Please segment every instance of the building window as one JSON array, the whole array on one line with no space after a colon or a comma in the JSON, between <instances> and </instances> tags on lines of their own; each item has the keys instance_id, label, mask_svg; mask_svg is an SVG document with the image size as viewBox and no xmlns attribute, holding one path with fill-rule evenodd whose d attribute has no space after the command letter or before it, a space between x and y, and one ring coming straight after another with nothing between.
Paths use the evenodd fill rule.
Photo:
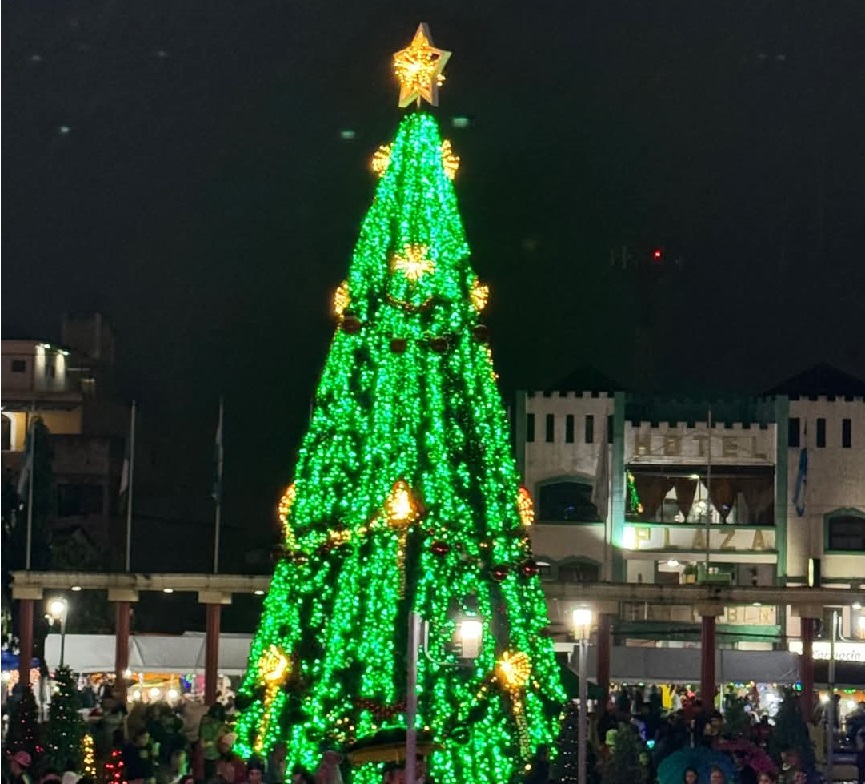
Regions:
<instances>
[{"instance_id":1,"label":"building window","mask_svg":"<svg viewBox=\"0 0 865 784\"><path fill-rule=\"evenodd\" d=\"M847 449L852 448L852 420L848 418L842 419L842 448Z\"/></svg>"},{"instance_id":2,"label":"building window","mask_svg":"<svg viewBox=\"0 0 865 784\"><path fill-rule=\"evenodd\" d=\"M826 422L825 418L818 418L816 421L816 446L819 448L826 448Z\"/></svg>"},{"instance_id":3,"label":"building window","mask_svg":"<svg viewBox=\"0 0 865 784\"><path fill-rule=\"evenodd\" d=\"M567 583L575 583L598 582L600 579L600 564L584 562L570 562L559 566L558 571L558 575L559 581Z\"/></svg>"},{"instance_id":4,"label":"building window","mask_svg":"<svg viewBox=\"0 0 865 784\"><path fill-rule=\"evenodd\" d=\"M792 417L788 419L788 448L798 448L800 445L800 421L798 417Z\"/></svg>"},{"instance_id":5,"label":"building window","mask_svg":"<svg viewBox=\"0 0 865 784\"><path fill-rule=\"evenodd\" d=\"M2 451L7 451L11 450L11 418L4 414L2 416L2 442Z\"/></svg>"},{"instance_id":6,"label":"building window","mask_svg":"<svg viewBox=\"0 0 865 784\"><path fill-rule=\"evenodd\" d=\"M827 551L865 552L865 514L856 510L851 510L833 513L827 520L826 547Z\"/></svg>"},{"instance_id":7,"label":"building window","mask_svg":"<svg viewBox=\"0 0 865 784\"><path fill-rule=\"evenodd\" d=\"M526 416L526 442L535 442L535 415L532 413L528 413Z\"/></svg>"},{"instance_id":8,"label":"building window","mask_svg":"<svg viewBox=\"0 0 865 784\"><path fill-rule=\"evenodd\" d=\"M585 420L585 444L592 444L594 441L594 415L586 415Z\"/></svg>"},{"instance_id":9,"label":"building window","mask_svg":"<svg viewBox=\"0 0 865 784\"><path fill-rule=\"evenodd\" d=\"M595 522L600 520L596 506L592 502L592 485L587 482L572 480L567 480L543 485L539 488L538 508L540 520L552 522Z\"/></svg>"},{"instance_id":10,"label":"building window","mask_svg":"<svg viewBox=\"0 0 865 784\"><path fill-rule=\"evenodd\" d=\"M565 432L565 439L566 443L574 443L575 419L574 415L566 415Z\"/></svg>"},{"instance_id":11,"label":"building window","mask_svg":"<svg viewBox=\"0 0 865 784\"><path fill-rule=\"evenodd\" d=\"M555 416L552 414L546 414L546 428L545 439L547 443L553 443L555 440Z\"/></svg>"},{"instance_id":12,"label":"building window","mask_svg":"<svg viewBox=\"0 0 865 784\"><path fill-rule=\"evenodd\" d=\"M27 366L27 361L23 359L11 359L11 372L18 373L22 373L26 372Z\"/></svg>"},{"instance_id":13,"label":"building window","mask_svg":"<svg viewBox=\"0 0 865 784\"><path fill-rule=\"evenodd\" d=\"M94 515L101 515L103 511L103 489L100 485L88 484L67 484L58 486L57 490L58 502L58 517L72 517Z\"/></svg>"}]
</instances>

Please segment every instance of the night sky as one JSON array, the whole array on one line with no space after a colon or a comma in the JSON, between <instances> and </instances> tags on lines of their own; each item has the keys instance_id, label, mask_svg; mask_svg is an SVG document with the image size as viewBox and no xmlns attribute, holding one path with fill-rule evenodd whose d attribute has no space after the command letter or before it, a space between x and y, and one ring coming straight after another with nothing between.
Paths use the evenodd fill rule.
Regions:
<instances>
[{"instance_id":1,"label":"night sky","mask_svg":"<svg viewBox=\"0 0 865 784\"><path fill-rule=\"evenodd\" d=\"M860 0L503 2L294 2L270 0L14 1L3 4L3 336L57 339L63 311L101 310L115 326L123 393L138 398L153 425L172 435L185 467L181 482L207 494L218 395L226 396L226 520L234 530L270 530L278 489L287 482L332 329L330 294L345 274L356 234L377 182L367 167L372 151L391 138L400 117L389 56L409 41L419 20L429 22L436 45L453 51L437 114L463 163L456 183L476 270L493 288L489 316L495 355L505 387L542 387L589 363L629 385L636 367L650 368L653 387L761 390L816 362L829 362L865 377L865 252L865 5ZM640 274L610 268L610 250L625 244L639 254L663 247L665 259L648 288ZM454 115L471 118L468 129L451 128ZM643 357L634 362L636 328Z\"/></svg>"}]
</instances>

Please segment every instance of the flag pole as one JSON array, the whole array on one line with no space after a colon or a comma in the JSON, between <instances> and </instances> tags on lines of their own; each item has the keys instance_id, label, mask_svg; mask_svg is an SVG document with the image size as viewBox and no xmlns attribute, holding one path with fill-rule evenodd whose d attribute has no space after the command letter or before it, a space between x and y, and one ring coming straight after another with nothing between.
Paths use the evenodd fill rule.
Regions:
<instances>
[{"instance_id":1,"label":"flag pole","mask_svg":"<svg viewBox=\"0 0 865 784\"><path fill-rule=\"evenodd\" d=\"M224 399L220 397L219 415L216 440L216 472L214 492L215 509L214 532L213 574L217 574L219 570L219 558L220 534L222 511L223 452L223 429Z\"/></svg>"},{"instance_id":2,"label":"flag pole","mask_svg":"<svg viewBox=\"0 0 865 784\"><path fill-rule=\"evenodd\" d=\"M26 539L25 570L29 571L31 567L32 533L33 513L34 484L35 466L35 435L33 426L35 421L33 404L31 403L30 419L28 431L29 450L29 454L25 456L25 464L29 459L29 475L26 530Z\"/></svg>"},{"instance_id":3,"label":"flag pole","mask_svg":"<svg viewBox=\"0 0 865 784\"><path fill-rule=\"evenodd\" d=\"M128 485L127 489L126 506L126 538L125 561L125 572L131 572L131 547L132 525L133 489L134 478L135 444L136 404L134 400L131 407L129 438L128 448L129 452Z\"/></svg>"}]
</instances>

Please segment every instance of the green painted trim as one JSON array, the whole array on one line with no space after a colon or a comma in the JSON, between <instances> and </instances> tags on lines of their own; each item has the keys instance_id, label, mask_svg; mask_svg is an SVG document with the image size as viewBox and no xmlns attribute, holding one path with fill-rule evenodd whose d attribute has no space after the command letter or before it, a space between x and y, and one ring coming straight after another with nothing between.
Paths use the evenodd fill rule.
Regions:
<instances>
[{"instance_id":1,"label":"green painted trim","mask_svg":"<svg viewBox=\"0 0 865 784\"><path fill-rule=\"evenodd\" d=\"M625 525L635 527L650 527L648 528L660 527L664 528L669 527L677 528L683 530L706 531L706 525L697 523L685 523L671 522L673 523L636 521L625 519ZM733 524L727 525L713 524L712 530L718 530L726 532L732 529L739 530L754 530L775 531L775 525L745 525Z\"/></svg>"},{"instance_id":2,"label":"green painted trim","mask_svg":"<svg viewBox=\"0 0 865 784\"><path fill-rule=\"evenodd\" d=\"M789 413L789 398L783 395L775 398L776 453L775 478L775 498L776 546L779 552L777 568L777 579L782 580L786 577L788 566L788 521L787 517L788 505L788 467L789 449L787 444Z\"/></svg>"},{"instance_id":3,"label":"green painted trim","mask_svg":"<svg viewBox=\"0 0 865 784\"><path fill-rule=\"evenodd\" d=\"M589 526L604 525L603 521L558 521L542 520L540 521L536 521L534 525L538 526L542 525L557 526L572 526L576 527L581 526Z\"/></svg>"},{"instance_id":4,"label":"green painted trim","mask_svg":"<svg viewBox=\"0 0 865 784\"><path fill-rule=\"evenodd\" d=\"M843 515L865 519L865 512L857 508L851 507L842 507L823 514L823 551L824 555L845 555L850 556L865 555L865 550L841 550L829 549L829 522L832 517Z\"/></svg>"},{"instance_id":5,"label":"green painted trim","mask_svg":"<svg viewBox=\"0 0 865 784\"><path fill-rule=\"evenodd\" d=\"M557 475L540 480L535 483L535 489L538 490L543 487L556 484L570 483L590 486L594 485L594 475L579 472L575 472L570 474Z\"/></svg>"},{"instance_id":6,"label":"green painted trim","mask_svg":"<svg viewBox=\"0 0 865 784\"><path fill-rule=\"evenodd\" d=\"M623 638L676 640L680 641L701 639L701 626L696 623L657 621L616 621L614 629L614 636L619 639ZM716 629L716 634L732 642L752 641L773 643L781 641L781 624L752 625L740 624L719 624Z\"/></svg>"},{"instance_id":7,"label":"green painted trim","mask_svg":"<svg viewBox=\"0 0 865 784\"><path fill-rule=\"evenodd\" d=\"M515 395L514 419L513 424L515 456L518 474L524 482L525 481L526 471L526 426L527 393L522 390L518 390Z\"/></svg>"},{"instance_id":8,"label":"green painted trim","mask_svg":"<svg viewBox=\"0 0 865 784\"><path fill-rule=\"evenodd\" d=\"M705 553L706 551L702 549L698 551L691 547L675 547L671 546L666 548L644 548L642 547L638 550L628 550L627 554L638 553L671 553L694 552L700 552ZM778 549L753 550L749 549L728 549L715 549L709 550L709 554L717 554L721 555L728 554L764 554L762 553L777 555ZM712 564L713 567L718 564Z\"/></svg>"},{"instance_id":9,"label":"green painted trim","mask_svg":"<svg viewBox=\"0 0 865 784\"><path fill-rule=\"evenodd\" d=\"M611 557L611 580L622 582L626 580L626 572L622 549L624 542L624 537L626 502L626 485L624 453L625 449L625 394L617 391L614 395L613 432L610 467L610 512L609 541Z\"/></svg>"}]
</instances>

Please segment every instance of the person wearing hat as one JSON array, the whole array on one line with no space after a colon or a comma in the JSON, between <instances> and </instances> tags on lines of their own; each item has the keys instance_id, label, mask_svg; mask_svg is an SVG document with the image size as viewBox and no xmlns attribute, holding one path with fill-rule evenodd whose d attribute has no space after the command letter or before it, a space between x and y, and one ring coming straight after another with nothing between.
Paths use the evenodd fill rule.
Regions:
<instances>
[{"instance_id":1,"label":"person wearing hat","mask_svg":"<svg viewBox=\"0 0 865 784\"><path fill-rule=\"evenodd\" d=\"M14 753L9 756L10 780L11 784L31 784L31 779L29 770L31 765L31 756L25 751L21 750Z\"/></svg>"},{"instance_id":2,"label":"person wearing hat","mask_svg":"<svg viewBox=\"0 0 865 784\"><path fill-rule=\"evenodd\" d=\"M247 781L247 770L243 760L233 752L233 747L238 738L237 733L229 732L220 736L217 742L220 757L216 763L216 775L222 777L227 784L242 784Z\"/></svg>"}]
</instances>

